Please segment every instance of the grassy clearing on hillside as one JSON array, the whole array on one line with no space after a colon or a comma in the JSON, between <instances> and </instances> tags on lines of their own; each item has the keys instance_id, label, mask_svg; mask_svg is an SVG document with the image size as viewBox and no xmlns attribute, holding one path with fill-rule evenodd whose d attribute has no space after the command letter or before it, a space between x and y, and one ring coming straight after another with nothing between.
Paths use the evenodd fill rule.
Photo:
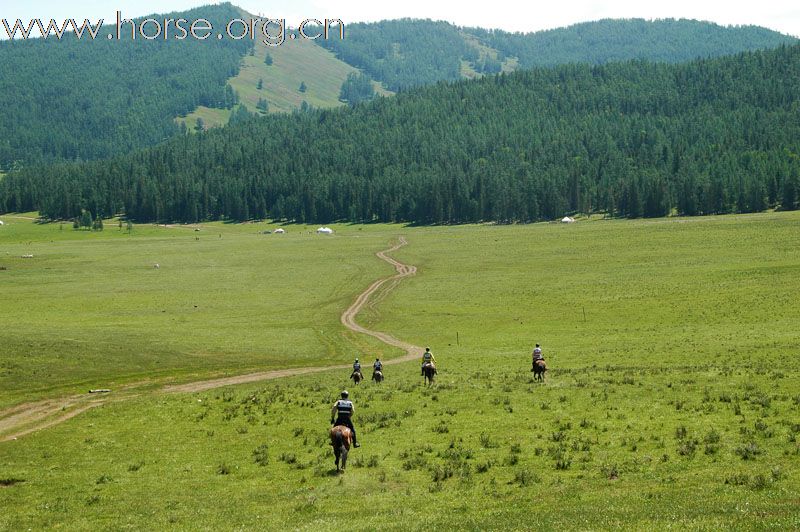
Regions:
<instances>
[{"instance_id":1,"label":"grassy clearing on hillside","mask_svg":"<svg viewBox=\"0 0 800 532\"><path fill-rule=\"evenodd\" d=\"M461 34L466 42L478 51L481 57L487 56L497 60L499 51L486 45L473 35L462 32ZM461 60L461 76L468 79L474 79L481 76L468 61ZM502 61L501 68L502 72L509 73L518 69L518 59L515 57L507 57Z\"/></svg>"},{"instance_id":2,"label":"grassy clearing on hillside","mask_svg":"<svg viewBox=\"0 0 800 532\"><path fill-rule=\"evenodd\" d=\"M396 252L397 259L419 267L418 276L406 280L359 321L418 344L431 344L441 370L434 388L423 388L417 363L387 368L387 381L380 387L367 383L351 389L362 448L352 451L347 473L336 477L326 435L330 404L348 381L344 371L187 395L154 395L90 411L64 424L0 446L0 528L227 528L400 530L419 529L738 529L799 527L800 381L797 292L800 285L799 212L686 219L580 222L574 225L486 226L404 228L409 245ZM342 227L335 247L292 253L289 246L272 249L273 256L302 258L293 264L311 277L316 262L343 261L337 250L358 227ZM52 243L71 249L90 265L100 248L127 241L122 236L72 234ZM528 369L532 342L542 342L550 368L545 385L533 384ZM383 265L366 251L348 259L360 265L352 289L384 274ZM220 226L224 239L241 244L208 251L215 262L251 240L248 226ZM181 241L164 238L163 228L149 228L138 242L140 249L174 249ZM366 226L358 236L379 248L398 227ZM45 245L51 233L31 234L35 243L16 246ZM27 309L46 307L35 293L26 299ZM342 298L330 304L340 312L349 300ZM322 299L315 284L304 296Z\"/></svg>"},{"instance_id":3,"label":"grassy clearing on hillside","mask_svg":"<svg viewBox=\"0 0 800 532\"><path fill-rule=\"evenodd\" d=\"M344 105L339 100L340 89L348 74L359 71L338 59L333 53L309 40L295 39L276 47L268 47L258 39L254 56L245 55L239 74L228 82L239 94L241 102L251 113L258 113L257 104L261 98L267 100L270 112L289 112L299 109L303 101L314 107L327 108ZM177 118L178 122L185 122L189 128L194 126L198 117L203 119L207 127L216 127L226 125L232 111L201 108L185 117ZM381 95L392 94L374 82L375 91ZM264 60L268 52L273 57L273 65L267 66ZM300 83L306 83L306 92L299 92ZM264 81L262 89L258 91L257 86L260 79Z\"/></svg>"},{"instance_id":4,"label":"grassy clearing on hillside","mask_svg":"<svg viewBox=\"0 0 800 532\"><path fill-rule=\"evenodd\" d=\"M153 377L194 376L346 361L356 349L389 356L395 352L379 342L343 331L339 322L341 310L375 279L392 271L391 267L374 257L374 253L389 246L392 236L385 230L378 232L345 227L330 238L309 233L307 227L290 226L286 235L258 235L274 224L204 224L198 233L190 227L136 226L131 235L109 221L103 233L74 231L69 224L36 225L29 219L6 218L0 238L0 298L4 324L0 331L0 405L59 393L53 388L113 387L123 382Z\"/></svg>"}]
</instances>

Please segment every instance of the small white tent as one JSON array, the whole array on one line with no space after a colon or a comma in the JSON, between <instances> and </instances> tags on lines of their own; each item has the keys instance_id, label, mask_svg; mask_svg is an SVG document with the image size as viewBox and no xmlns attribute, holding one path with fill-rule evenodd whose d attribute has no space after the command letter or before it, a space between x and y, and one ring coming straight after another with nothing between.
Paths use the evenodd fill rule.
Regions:
<instances>
[{"instance_id":1,"label":"small white tent","mask_svg":"<svg viewBox=\"0 0 800 532\"><path fill-rule=\"evenodd\" d=\"M560 220L562 224L563 223L574 223L575 221L574 219L569 217L570 216L566 216Z\"/></svg>"},{"instance_id":2,"label":"small white tent","mask_svg":"<svg viewBox=\"0 0 800 532\"><path fill-rule=\"evenodd\" d=\"M284 234L286 232L283 228L279 228L274 231L275 234Z\"/></svg>"},{"instance_id":3,"label":"small white tent","mask_svg":"<svg viewBox=\"0 0 800 532\"><path fill-rule=\"evenodd\" d=\"M4 223L1 219L0 221L0 226L3 226L4 224Z\"/></svg>"},{"instance_id":4,"label":"small white tent","mask_svg":"<svg viewBox=\"0 0 800 532\"><path fill-rule=\"evenodd\" d=\"M317 233L320 234L333 234L334 231L330 228L326 227L321 227L317 229Z\"/></svg>"}]
</instances>

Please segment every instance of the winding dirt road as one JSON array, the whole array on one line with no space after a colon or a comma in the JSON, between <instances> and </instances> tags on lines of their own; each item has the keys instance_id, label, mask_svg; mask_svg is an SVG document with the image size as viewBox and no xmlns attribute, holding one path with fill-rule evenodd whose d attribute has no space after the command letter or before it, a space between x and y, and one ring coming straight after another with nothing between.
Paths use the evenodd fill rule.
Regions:
<instances>
[{"instance_id":1,"label":"winding dirt road","mask_svg":"<svg viewBox=\"0 0 800 532\"><path fill-rule=\"evenodd\" d=\"M13 440L36 431L61 423L97 406L113 402L128 400L146 393L153 393L142 388L152 386L151 382L127 385L112 393L106 394L83 394L57 399L48 399L19 405L0 412L0 442ZM388 345L405 350L407 355L383 362L385 366L411 361L420 356L421 348L398 339L386 333L370 330L358 324L355 320L358 313L367 305L374 306L375 301L380 301L404 279L416 274L416 267L403 264L387 255L407 244L406 238L400 237L397 245L380 252L375 255L395 267L397 274L377 280L358 296L348 309L341 315L341 322L347 329L373 337ZM226 386L334 370L350 369L350 364L295 368L254 373L167 386L157 389L155 393L185 393L198 392Z\"/></svg>"}]
</instances>

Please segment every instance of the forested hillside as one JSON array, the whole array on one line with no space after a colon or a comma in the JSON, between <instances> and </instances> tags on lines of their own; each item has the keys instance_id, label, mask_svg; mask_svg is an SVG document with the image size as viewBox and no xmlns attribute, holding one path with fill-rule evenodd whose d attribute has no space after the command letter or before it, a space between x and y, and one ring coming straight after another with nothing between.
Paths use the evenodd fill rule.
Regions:
<instances>
[{"instance_id":1,"label":"forested hillside","mask_svg":"<svg viewBox=\"0 0 800 532\"><path fill-rule=\"evenodd\" d=\"M342 60L357 68L364 70L374 78L383 82L389 90L396 91L419 85L431 84L441 80L455 80L460 78L461 59L467 57L477 59L475 49L468 45L458 28L447 22L425 20L401 19L369 23L360 23L347 25L345 39L320 39L314 42L330 49Z\"/></svg>"},{"instance_id":2,"label":"forested hillside","mask_svg":"<svg viewBox=\"0 0 800 532\"><path fill-rule=\"evenodd\" d=\"M462 63L480 74L497 74L507 58L518 58L517 66L524 68L571 63L590 63L595 64L636 59L677 63L699 58L714 57L793 43L796 39L767 29L754 26L724 27L712 23L689 20L604 20L533 33L515 33L477 28L460 28L441 21L403 19L348 25L346 40L319 40L315 42L334 51L340 59L365 71L394 91L443 80L448 81L459 79L463 75Z\"/></svg>"},{"instance_id":3,"label":"forested hillside","mask_svg":"<svg viewBox=\"0 0 800 532\"><path fill-rule=\"evenodd\" d=\"M345 39L314 40L334 52L344 63L308 41L295 41L267 51L246 39L240 40L105 40L110 28L101 29L99 40L76 40L72 36L0 43L0 171L34 163L99 159L154 145L187 128L224 124L245 114L233 106L238 99L253 113L287 111L301 107L302 102L311 107L337 106L344 83L354 66L392 91L522 67L569 62L601 63L610 60L633 58L674 61L775 46L789 38L771 31L756 27L723 28L713 24L688 21L601 21L527 35L477 29L460 29L446 22L406 19L368 24L348 24ZM217 26L244 13L228 3L157 17L161 18L207 18ZM274 64L264 65L264 55L274 56Z\"/></svg>"},{"instance_id":4,"label":"forested hillside","mask_svg":"<svg viewBox=\"0 0 800 532\"><path fill-rule=\"evenodd\" d=\"M596 66L567 65L420 88L353 108L271 116L199 135L177 138L167 144L112 161L57 166L9 174L0 184L0 207L4 210L38 210L50 218L70 218L84 209L106 216L122 212L140 221L272 218L317 222L339 219L443 223L493 220L506 222L551 219L569 212L604 212L631 217L668 215L674 208L683 215L759 211L771 206L796 209L800 161L800 46L794 46L678 65L637 61Z\"/></svg>"},{"instance_id":5,"label":"forested hillside","mask_svg":"<svg viewBox=\"0 0 800 532\"><path fill-rule=\"evenodd\" d=\"M777 47L782 44L791 44L795 39L762 27L752 26L725 27L709 22L669 19L650 21L639 19L615 20L607 19L528 34L471 28L464 30L478 37L488 45L497 49L504 54L517 57L522 68L580 62L595 64L633 59L642 59L675 63L696 59L729 55L744 51Z\"/></svg>"},{"instance_id":6,"label":"forested hillside","mask_svg":"<svg viewBox=\"0 0 800 532\"><path fill-rule=\"evenodd\" d=\"M102 158L158 143L180 130L172 119L201 105L212 107L230 106L236 98L232 90L226 87L226 80L238 72L240 60L252 43L227 39L211 43L192 39L177 41L130 39L130 33L123 32L123 40L106 40L105 35L116 31L116 26L106 26L100 32L100 38L92 42L87 36L79 40L68 34L59 41L54 38L0 42L0 170L37 161L89 159ZM230 3L179 13L172 13L158 18L206 18L218 27L239 13Z\"/></svg>"}]
</instances>

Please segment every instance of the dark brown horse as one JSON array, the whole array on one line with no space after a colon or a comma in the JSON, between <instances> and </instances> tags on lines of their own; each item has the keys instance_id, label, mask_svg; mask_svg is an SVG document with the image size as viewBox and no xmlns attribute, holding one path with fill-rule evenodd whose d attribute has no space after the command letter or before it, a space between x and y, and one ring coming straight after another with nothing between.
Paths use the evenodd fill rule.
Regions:
<instances>
[{"instance_id":1,"label":"dark brown horse","mask_svg":"<svg viewBox=\"0 0 800 532\"><path fill-rule=\"evenodd\" d=\"M363 374L359 371L355 371L351 374L350 378L354 380L354 385L359 385L360 383L363 379Z\"/></svg>"},{"instance_id":2,"label":"dark brown horse","mask_svg":"<svg viewBox=\"0 0 800 532\"><path fill-rule=\"evenodd\" d=\"M378 370L377 370L373 372L372 376L372 380L376 382L376 383L380 383L384 380L384 376L382 372Z\"/></svg>"},{"instance_id":3,"label":"dark brown horse","mask_svg":"<svg viewBox=\"0 0 800 532\"><path fill-rule=\"evenodd\" d=\"M335 456L335 463L338 471L342 471L345 469L349 450L352 442L352 432L347 426L335 426L330 429L330 437ZM341 468L340 465L340 459L341 461Z\"/></svg>"},{"instance_id":4,"label":"dark brown horse","mask_svg":"<svg viewBox=\"0 0 800 532\"><path fill-rule=\"evenodd\" d=\"M534 374L534 380L537 381L544 382L544 375L547 369L546 364L544 360L537 360L533 362L532 371Z\"/></svg>"},{"instance_id":5,"label":"dark brown horse","mask_svg":"<svg viewBox=\"0 0 800 532\"><path fill-rule=\"evenodd\" d=\"M424 378L424 382L429 385L433 384L434 377L437 371L434 365L429 362L425 362L422 367L422 370Z\"/></svg>"}]
</instances>

